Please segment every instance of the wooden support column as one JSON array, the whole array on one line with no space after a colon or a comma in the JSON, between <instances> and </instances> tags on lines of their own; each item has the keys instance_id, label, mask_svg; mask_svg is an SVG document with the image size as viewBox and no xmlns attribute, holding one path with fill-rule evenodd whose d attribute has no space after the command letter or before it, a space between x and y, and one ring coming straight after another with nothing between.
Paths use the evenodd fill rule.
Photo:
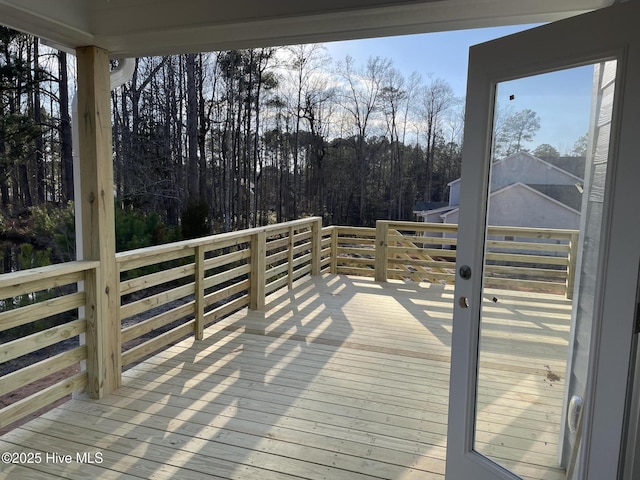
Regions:
<instances>
[{"instance_id":1,"label":"wooden support column","mask_svg":"<svg viewBox=\"0 0 640 480\"><path fill-rule=\"evenodd\" d=\"M97 288L94 312L87 312L88 327L87 340L88 348L93 350L88 352L87 369L89 380L87 388L89 396L99 398L117 389L121 383L120 326L117 313L118 285L115 252L112 141L112 129L110 107L110 69L108 52L97 47L89 46L76 49L78 78L78 109L80 180L80 196L76 195L76 202L80 202L82 229L83 258L87 260L96 260L100 262L99 277L95 283Z\"/></svg>"}]
</instances>

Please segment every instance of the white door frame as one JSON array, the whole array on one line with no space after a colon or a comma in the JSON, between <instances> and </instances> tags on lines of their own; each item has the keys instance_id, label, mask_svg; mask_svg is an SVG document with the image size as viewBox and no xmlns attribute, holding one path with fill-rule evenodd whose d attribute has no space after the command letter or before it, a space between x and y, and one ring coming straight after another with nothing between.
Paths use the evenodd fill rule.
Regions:
<instances>
[{"instance_id":1,"label":"white door frame","mask_svg":"<svg viewBox=\"0 0 640 480\"><path fill-rule=\"evenodd\" d=\"M637 199L640 188L640 32L638 25L640 6L637 2L628 2L533 29L471 48L467 92L466 121L463 155L457 266L469 265L473 273L470 280L463 280L457 271L455 291L446 478L450 480L486 480L518 478L473 450L476 379L482 283L484 239L495 89L499 82L614 58L618 59L618 70L612 132L610 144L604 217L602 230L588 379L583 418L583 435L578 463L579 477L598 480L618 478L623 441L622 436L629 379L640 249L640 210ZM468 299L469 307L464 308L463 296Z\"/></svg>"}]
</instances>

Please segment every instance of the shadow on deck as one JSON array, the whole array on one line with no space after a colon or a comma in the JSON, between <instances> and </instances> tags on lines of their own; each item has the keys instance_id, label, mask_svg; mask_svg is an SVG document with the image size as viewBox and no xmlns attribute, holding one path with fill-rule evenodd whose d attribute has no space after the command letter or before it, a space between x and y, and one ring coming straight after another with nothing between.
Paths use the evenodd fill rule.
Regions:
<instances>
[{"instance_id":1,"label":"shadow on deck","mask_svg":"<svg viewBox=\"0 0 640 480\"><path fill-rule=\"evenodd\" d=\"M264 311L242 310L207 329L203 341L188 339L148 359L123 373L123 388L99 401L78 397L1 437L0 450L38 454L41 462L24 465L0 465L0 476L14 478L176 478L185 479L218 478L259 479L301 478L310 479L444 479L453 287L432 284L380 283L357 277L327 275L300 279L291 291L279 291L269 297ZM507 463L525 464L530 478L564 478L560 469L540 467L554 465L564 379L549 381L549 370L563 375L571 304L558 296L545 296L544 309L535 294L495 291L500 301L490 307L481 369L478 443L488 452ZM515 439L510 447L503 446L505 435ZM535 358L526 355L524 345L537 354Z\"/></svg>"}]
</instances>

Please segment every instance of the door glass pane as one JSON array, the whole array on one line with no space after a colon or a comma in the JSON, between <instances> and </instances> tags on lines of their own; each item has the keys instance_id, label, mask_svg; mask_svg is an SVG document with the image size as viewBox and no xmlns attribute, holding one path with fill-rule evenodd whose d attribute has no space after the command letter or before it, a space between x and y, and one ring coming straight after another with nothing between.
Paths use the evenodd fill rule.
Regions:
<instances>
[{"instance_id":1,"label":"door glass pane","mask_svg":"<svg viewBox=\"0 0 640 480\"><path fill-rule=\"evenodd\" d=\"M584 397L595 286L595 279L603 206L616 64L612 61L500 83L497 87L485 248L483 301L481 313L474 449L520 476L529 479L563 479L577 445L575 431L580 417L576 406L566 415L571 397Z\"/></svg>"}]
</instances>

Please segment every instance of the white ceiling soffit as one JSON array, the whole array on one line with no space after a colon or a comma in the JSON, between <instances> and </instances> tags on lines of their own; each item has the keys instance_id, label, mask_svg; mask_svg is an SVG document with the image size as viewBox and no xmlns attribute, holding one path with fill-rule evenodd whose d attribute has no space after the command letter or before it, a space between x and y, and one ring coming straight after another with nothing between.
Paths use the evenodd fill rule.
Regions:
<instances>
[{"instance_id":1,"label":"white ceiling soffit","mask_svg":"<svg viewBox=\"0 0 640 480\"><path fill-rule=\"evenodd\" d=\"M155 0L0 0L0 23L44 38L54 45L67 49L93 44L109 51L113 57L131 57L316 42L516 24L551 21L609 5L613 0L326 0L316 2L295 0Z\"/></svg>"}]
</instances>

